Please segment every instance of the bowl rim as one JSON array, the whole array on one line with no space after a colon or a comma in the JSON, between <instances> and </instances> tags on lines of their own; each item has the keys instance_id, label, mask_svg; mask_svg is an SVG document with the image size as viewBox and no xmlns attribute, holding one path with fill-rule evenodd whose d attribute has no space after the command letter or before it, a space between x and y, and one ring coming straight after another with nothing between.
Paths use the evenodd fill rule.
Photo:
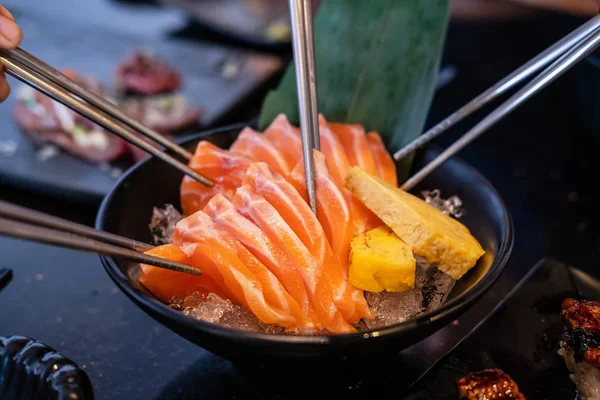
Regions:
<instances>
[{"instance_id":1,"label":"bowl rim","mask_svg":"<svg viewBox=\"0 0 600 400\"><path fill-rule=\"evenodd\" d=\"M222 326L189 317L136 288L111 257L100 255L101 261L107 273L122 291L147 313L149 309L157 313L163 318L172 320L188 330L198 330L223 337L241 339L257 343L267 341L273 343L286 344L327 345L339 340L357 340L394 335L412 330L419 326L426 325L451 315L464 306L473 304L486 292L502 273L512 251L514 240L514 227L512 217L504 201L491 182L476 169L458 157L452 157L453 161L472 171L474 175L485 184L502 211L506 232L504 239L498 249L493 262L486 274L468 290L434 310L426 312L403 322L385 327L352 333L317 335L280 335L258 332L246 331ZM100 204L95 222L95 229L104 230L107 211L118 190L137 170L153 160L152 156L128 169L116 182ZM236 123L217 127L182 137L177 143L181 145L200 140L204 137L243 129L249 123Z\"/></svg>"}]
</instances>

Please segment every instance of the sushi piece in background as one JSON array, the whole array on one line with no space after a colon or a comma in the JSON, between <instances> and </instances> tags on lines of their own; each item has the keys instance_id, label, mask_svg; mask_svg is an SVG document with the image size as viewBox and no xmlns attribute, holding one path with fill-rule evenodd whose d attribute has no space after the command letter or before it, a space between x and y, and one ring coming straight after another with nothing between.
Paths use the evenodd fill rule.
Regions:
<instances>
[{"instance_id":1,"label":"sushi piece in background","mask_svg":"<svg viewBox=\"0 0 600 400\"><path fill-rule=\"evenodd\" d=\"M198 122L202 114L201 108L193 106L180 92L183 86L183 80L180 73L163 58L148 51L136 50L126 56L117 67L115 78L119 103L125 112L146 126L172 139L170 136L195 127L199 126ZM132 147L132 152L136 161L146 158L147 154L143 151Z\"/></svg>"},{"instance_id":2,"label":"sushi piece in background","mask_svg":"<svg viewBox=\"0 0 600 400\"><path fill-rule=\"evenodd\" d=\"M101 163L115 160L128 152L128 145L125 141L85 118L58 102L28 86L23 86L17 90L16 96L17 102L13 112L14 118L22 131L36 143L50 143L66 151L93 163ZM72 70L65 70L64 73L88 89L105 98L110 98L107 90L95 79Z\"/></svg>"}]
</instances>

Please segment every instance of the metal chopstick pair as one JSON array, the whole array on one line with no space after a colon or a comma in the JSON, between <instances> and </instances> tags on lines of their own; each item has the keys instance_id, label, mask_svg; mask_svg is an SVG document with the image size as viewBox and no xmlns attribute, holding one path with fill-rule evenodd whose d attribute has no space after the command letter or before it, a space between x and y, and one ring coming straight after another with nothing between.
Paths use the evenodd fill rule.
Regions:
<instances>
[{"instance_id":1,"label":"metal chopstick pair","mask_svg":"<svg viewBox=\"0 0 600 400\"><path fill-rule=\"evenodd\" d=\"M394 160L400 160L441 134L460 121L543 68L549 66L534 79L483 119L469 131L409 179L400 187L404 190L409 190L413 188L434 170L504 117L542 89L551 83L575 65L600 46L600 15L597 15L546 50L478 96L412 142L394 154Z\"/></svg>"},{"instance_id":2,"label":"metal chopstick pair","mask_svg":"<svg viewBox=\"0 0 600 400\"><path fill-rule=\"evenodd\" d=\"M191 153L171 142L159 133L152 130L127 115L112 103L80 85L59 71L20 48L13 50L0 50L0 60L6 73L16 78L89 119L132 144L166 162L194 179L207 186L212 186L213 182L190 168L185 164L165 152L157 145L149 143L137 136L136 132L172 151L187 161L191 158Z\"/></svg>"},{"instance_id":3,"label":"metal chopstick pair","mask_svg":"<svg viewBox=\"0 0 600 400\"><path fill-rule=\"evenodd\" d=\"M142 253L151 248L148 244L98 230L79 224L2 201L0 201L0 235L23 239L104 255L118 257L132 261L180 272L196 275L201 275L201 270L191 266Z\"/></svg>"},{"instance_id":4,"label":"metal chopstick pair","mask_svg":"<svg viewBox=\"0 0 600 400\"><path fill-rule=\"evenodd\" d=\"M320 140L318 116L314 46L312 12L310 0L289 0L291 23L293 34L293 45L300 116L300 124L302 136L303 158L305 169L305 175L308 198L312 210L316 215L316 192L314 176L315 172L313 149L320 150Z\"/></svg>"}]
</instances>

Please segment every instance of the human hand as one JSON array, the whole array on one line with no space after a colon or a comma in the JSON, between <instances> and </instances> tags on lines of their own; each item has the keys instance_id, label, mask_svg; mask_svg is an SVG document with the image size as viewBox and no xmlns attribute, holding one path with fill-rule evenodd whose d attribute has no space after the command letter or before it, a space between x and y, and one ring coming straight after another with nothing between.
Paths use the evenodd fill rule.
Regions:
<instances>
[{"instance_id":1,"label":"human hand","mask_svg":"<svg viewBox=\"0 0 600 400\"><path fill-rule=\"evenodd\" d=\"M19 46L22 39L22 33L13 16L7 9L0 5L0 49L13 49ZM4 71L0 72L0 102L4 101L10 93L10 87L6 79Z\"/></svg>"}]
</instances>

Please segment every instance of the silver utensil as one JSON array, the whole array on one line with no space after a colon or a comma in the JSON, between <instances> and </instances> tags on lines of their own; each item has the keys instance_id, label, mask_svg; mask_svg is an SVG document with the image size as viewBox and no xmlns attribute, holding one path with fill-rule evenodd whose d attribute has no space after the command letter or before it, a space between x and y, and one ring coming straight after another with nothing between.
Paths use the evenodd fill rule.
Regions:
<instances>
[{"instance_id":1,"label":"silver utensil","mask_svg":"<svg viewBox=\"0 0 600 400\"><path fill-rule=\"evenodd\" d=\"M69 221L5 202L0 202L0 235L22 239L93 253L118 257L132 261L180 272L201 276L202 272L199 268L142 253L152 247L149 245L116 235L103 232Z\"/></svg>"},{"instance_id":2,"label":"silver utensil","mask_svg":"<svg viewBox=\"0 0 600 400\"><path fill-rule=\"evenodd\" d=\"M527 100L554 81L600 46L600 28L596 28L575 45L528 84L489 114L469 131L409 179L400 187L404 190L410 190L438 167L500 120L513 111Z\"/></svg>"},{"instance_id":3,"label":"silver utensil","mask_svg":"<svg viewBox=\"0 0 600 400\"><path fill-rule=\"evenodd\" d=\"M293 34L293 45L300 116L300 123L302 138L303 156L306 184L309 204L316 215L316 194L313 149L320 150L320 141L318 117L314 47L312 14L310 0L289 0L291 23Z\"/></svg>"},{"instance_id":4,"label":"silver utensil","mask_svg":"<svg viewBox=\"0 0 600 400\"><path fill-rule=\"evenodd\" d=\"M190 168L185 164L171 156L155 145L147 142L136 135L135 131L153 141L158 134L146 128L142 131L137 131L137 128L144 125L128 117L109 102L103 99L84 88L57 70L44 63L40 64L37 60L21 49L7 51L0 50L0 60L6 73L16 78L94 122L132 144L162 160L203 184L210 187L213 182ZM184 149L169 141L161 136L160 143L168 143L168 148L177 152L180 156L189 157L189 153Z\"/></svg>"},{"instance_id":5,"label":"silver utensil","mask_svg":"<svg viewBox=\"0 0 600 400\"><path fill-rule=\"evenodd\" d=\"M451 127L523 81L550 64L572 47L600 27L600 15L591 19L519 68L476 97L449 116L395 153L393 157L396 161L400 160L432 140Z\"/></svg>"}]
</instances>

